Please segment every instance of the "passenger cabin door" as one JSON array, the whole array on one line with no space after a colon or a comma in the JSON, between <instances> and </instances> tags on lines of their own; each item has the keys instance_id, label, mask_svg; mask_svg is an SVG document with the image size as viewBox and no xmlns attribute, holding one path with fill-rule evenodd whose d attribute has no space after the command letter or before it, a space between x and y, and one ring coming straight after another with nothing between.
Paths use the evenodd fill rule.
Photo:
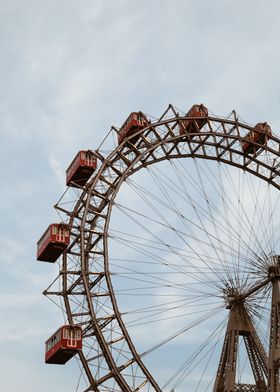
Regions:
<instances>
[{"instance_id":1,"label":"passenger cabin door","mask_svg":"<svg viewBox=\"0 0 280 392\"><path fill-rule=\"evenodd\" d=\"M140 126L144 126L145 124L144 118L139 114L136 114L139 127Z\"/></svg>"},{"instance_id":2,"label":"passenger cabin door","mask_svg":"<svg viewBox=\"0 0 280 392\"><path fill-rule=\"evenodd\" d=\"M85 153L85 159L86 165L90 167L93 166L93 156L87 153L86 155Z\"/></svg>"},{"instance_id":3,"label":"passenger cabin door","mask_svg":"<svg viewBox=\"0 0 280 392\"><path fill-rule=\"evenodd\" d=\"M57 240L63 242L65 242L65 229L61 227L57 227Z\"/></svg>"},{"instance_id":4,"label":"passenger cabin door","mask_svg":"<svg viewBox=\"0 0 280 392\"><path fill-rule=\"evenodd\" d=\"M76 331L72 329L68 329L67 332L67 347L77 347L77 344Z\"/></svg>"}]
</instances>

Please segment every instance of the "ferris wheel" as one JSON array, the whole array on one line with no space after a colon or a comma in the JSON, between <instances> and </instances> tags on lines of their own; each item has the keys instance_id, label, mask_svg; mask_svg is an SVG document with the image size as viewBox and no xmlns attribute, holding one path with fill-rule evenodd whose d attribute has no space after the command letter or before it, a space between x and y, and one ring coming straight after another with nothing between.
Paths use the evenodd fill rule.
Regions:
<instances>
[{"instance_id":1,"label":"ferris wheel","mask_svg":"<svg viewBox=\"0 0 280 392\"><path fill-rule=\"evenodd\" d=\"M159 119L152 119L141 112L132 112L120 129L113 127L104 143L96 150L80 151L67 170L67 190L55 206L62 222L50 225L38 243L37 260L52 262L58 260L59 272L44 294L64 309L65 323L46 341L46 363L66 363L74 354L80 368L74 391L143 391L147 392L176 391L280 391L279 378L280 357L279 338L280 306L280 182L280 141L265 122L252 126L240 120L234 110L226 119L212 115L204 105L194 105L186 114L170 105Z\"/></svg>"}]
</instances>

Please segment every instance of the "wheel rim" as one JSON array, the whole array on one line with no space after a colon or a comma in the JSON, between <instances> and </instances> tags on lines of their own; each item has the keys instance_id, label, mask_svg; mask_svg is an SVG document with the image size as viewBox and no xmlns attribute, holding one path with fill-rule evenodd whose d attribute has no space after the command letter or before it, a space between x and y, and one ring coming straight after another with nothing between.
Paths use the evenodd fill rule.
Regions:
<instances>
[{"instance_id":1,"label":"wheel rim","mask_svg":"<svg viewBox=\"0 0 280 392\"><path fill-rule=\"evenodd\" d=\"M123 182L141 169L166 160L170 161L182 158L191 158L211 160L236 167L254 175L265 181L279 190L278 162L279 158L279 140L273 137L266 147L254 156L244 157L240 143L252 127L239 123L235 116L227 120L213 117L209 118L202 131L191 138L179 134L178 128L183 117L168 118L168 113L164 113L164 117L141 132L140 140L136 150L133 145L126 146L123 144L119 146L106 158L97 152L98 158L103 161L98 173L86 190L82 192L76 205L70 213L70 224L72 228L73 242L64 256L61 272L63 288L58 290L50 288L46 291L47 295L58 294L63 296L69 323L78 323L83 326L87 349L79 355L88 381L88 390L162 390L152 376L132 342L118 307L111 279L109 264L108 236L110 232L109 223L114 201ZM62 209L60 203L57 208Z\"/></svg>"}]
</instances>

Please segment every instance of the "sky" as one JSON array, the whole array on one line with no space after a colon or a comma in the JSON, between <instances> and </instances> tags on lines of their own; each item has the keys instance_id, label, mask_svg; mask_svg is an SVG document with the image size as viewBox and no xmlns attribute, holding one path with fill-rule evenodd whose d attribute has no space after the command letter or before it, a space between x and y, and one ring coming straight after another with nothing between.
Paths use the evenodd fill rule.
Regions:
<instances>
[{"instance_id":1,"label":"sky","mask_svg":"<svg viewBox=\"0 0 280 392\"><path fill-rule=\"evenodd\" d=\"M245 0L215 0L211 1L177 0L144 0L140 2L125 0L25 0L0 0L0 41L1 51L0 74L0 129L1 141L0 170L2 182L0 197L0 242L1 246L0 307L0 370L0 389L10 392L23 391L59 392L74 391L73 364L60 368L44 366L44 341L62 320L58 309L40 294L56 274L56 266L36 262L36 242L50 222L58 220L53 206L65 189L65 170L78 150L97 148L113 124L119 128L130 112L139 110L158 118L170 103L184 111L195 103L203 103L216 115L227 116L234 108L245 121L252 124L267 121L275 134L279 134L280 123L279 112L279 43L280 31L279 18L280 6L278 1Z\"/></svg>"}]
</instances>

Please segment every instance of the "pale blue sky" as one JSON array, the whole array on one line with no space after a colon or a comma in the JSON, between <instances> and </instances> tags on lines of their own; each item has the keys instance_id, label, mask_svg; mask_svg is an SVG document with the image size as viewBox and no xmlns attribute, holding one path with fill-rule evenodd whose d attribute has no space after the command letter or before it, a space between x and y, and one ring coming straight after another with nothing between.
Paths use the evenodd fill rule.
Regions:
<instances>
[{"instance_id":1,"label":"pale blue sky","mask_svg":"<svg viewBox=\"0 0 280 392\"><path fill-rule=\"evenodd\" d=\"M0 335L0 390L11 392L21 391L32 392L70 392L75 390L74 362L66 367L45 367L43 359L44 341L62 320L59 312L41 293L56 274L56 266L35 262L36 241L50 222L58 220L52 207L64 190L64 172L76 152L81 149L93 149L98 146L112 125L120 126L130 112L141 110L157 117L162 113L170 102L183 111L195 103L203 103L214 113L226 116L233 108L249 123L268 121L275 133L279 135L280 122L279 109L279 45L280 29L279 18L280 6L277 0L265 2L260 0L218 0L208 1L182 0L144 0L140 2L125 0L25 0L0 0L0 39L1 51L0 74L0 95L1 175L0 212L1 220Z\"/></svg>"}]
</instances>

